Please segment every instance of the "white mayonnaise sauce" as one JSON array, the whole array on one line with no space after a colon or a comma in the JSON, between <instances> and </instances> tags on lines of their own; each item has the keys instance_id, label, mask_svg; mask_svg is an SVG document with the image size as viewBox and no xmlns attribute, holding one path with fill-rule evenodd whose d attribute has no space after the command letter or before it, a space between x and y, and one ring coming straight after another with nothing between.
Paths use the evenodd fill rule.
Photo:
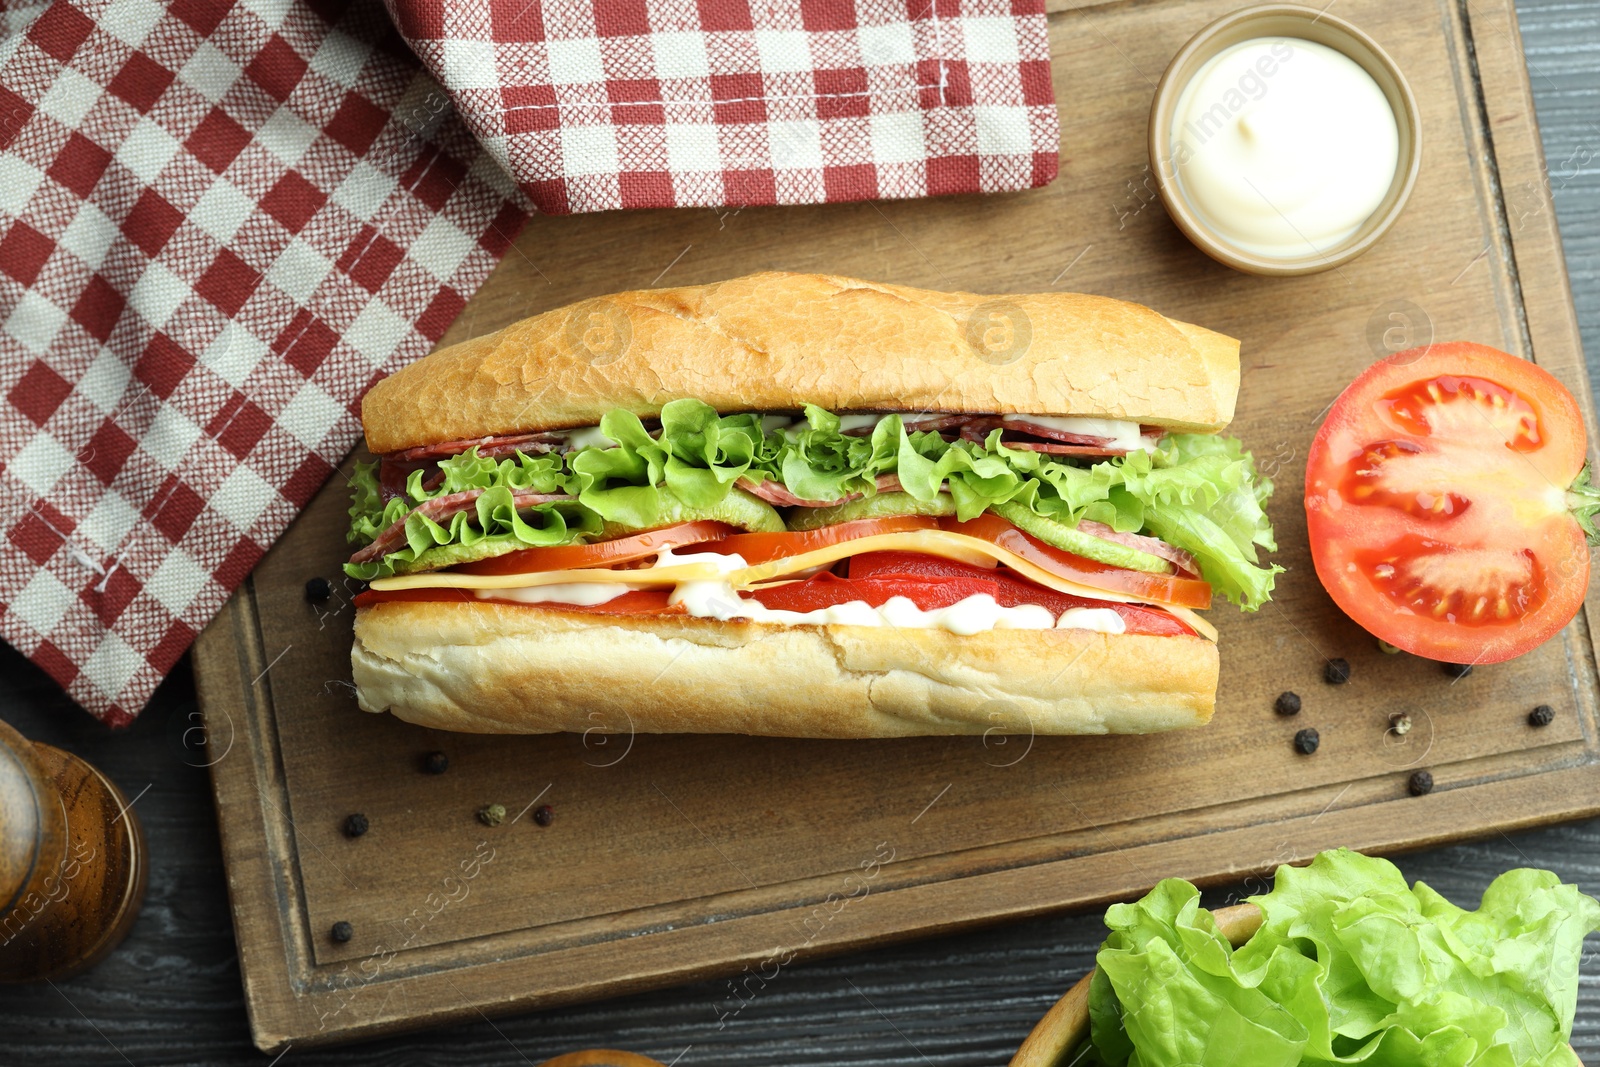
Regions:
<instances>
[{"instance_id":1,"label":"white mayonnaise sauce","mask_svg":"<svg viewBox=\"0 0 1600 1067\"><path fill-rule=\"evenodd\" d=\"M1257 38L1224 49L1200 68L1181 93L1174 112L1171 149L1176 184L1193 209L1221 236L1242 249L1264 256L1295 257L1328 250L1353 234L1384 200L1397 170L1399 149L1398 126L1389 102L1373 78L1353 59L1327 46L1296 38Z\"/></svg>"},{"instance_id":2,"label":"white mayonnaise sauce","mask_svg":"<svg viewBox=\"0 0 1600 1067\"><path fill-rule=\"evenodd\" d=\"M1091 608L1077 607L1066 610L1056 622L1056 629L1087 629L1110 634L1123 634L1126 630L1125 620L1115 611L1108 608Z\"/></svg>"},{"instance_id":3,"label":"white mayonnaise sauce","mask_svg":"<svg viewBox=\"0 0 1600 1067\"><path fill-rule=\"evenodd\" d=\"M617 443L608 437L596 426L571 430L566 432L567 449L571 451L591 447L608 448L613 446Z\"/></svg>"},{"instance_id":4,"label":"white mayonnaise sauce","mask_svg":"<svg viewBox=\"0 0 1600 1067\"><path fill-rule=\"evenodd\" d=\"M1116 634L1126 631L1122 617L1110 608L1071 608L1058 618L1042 605L1001 606L987 594L973 595L947 607L924 611L908 598L894 597L876 608L863 601L852 601L806 612L771 609L759 602L741 597L726 580L680 582L669 596L669 604L682 604L690 616L728 621L735 619L786 625L846 625L941 629L964 636L996 629L1083 629ZM529 604L554 603L594 606L608 602L637 587L621 583L577 582L516 589L476 590L478 598L507 599ZM657 555L656 566L711 564L723 575L749 566L742 557L729 553L677 553L668 548Z\"/></svg>"}]
</instances>

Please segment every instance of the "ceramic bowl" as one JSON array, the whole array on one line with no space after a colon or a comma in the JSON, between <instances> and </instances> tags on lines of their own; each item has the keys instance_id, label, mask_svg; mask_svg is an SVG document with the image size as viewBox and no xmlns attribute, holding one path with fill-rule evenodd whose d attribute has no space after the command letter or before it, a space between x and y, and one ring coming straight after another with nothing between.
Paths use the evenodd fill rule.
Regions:
<instances>
[{"instance_id":1,"label":"ceramic bowl","mask_svg":"<svg viewBox=\"0 0 1600 1067\"><path fill-rule=\"evenodd\" d=\"M1421 115L1414 95L1402 72L1376 41L1350 23L1309 7L1273 3L1239 9L1209 24L1186 43L1166 69L1154 97L1149 122L1149 147L1151 170L1164 205L1175 223L1196 246L1214 259L1243 272L1261 275L1301 275L1333 269L1359 256L1380 240L1400 215L1416 182L1421 166ZM1326 248L1308 247L1304 255L1268 256L1238 246L1208 224L1190 205L1182 189L1182 167L1173 159L1171 135L1176 108L1183 90L1206 62L1222 51L1243 41L1265 37L1299 38L1324 45L1348 56L1372 77L1386 97L1395 116L1399 137L1399 152L1395 176L1384 199L1362 225L1346 239Z\"/></svg>"}]
</instances>

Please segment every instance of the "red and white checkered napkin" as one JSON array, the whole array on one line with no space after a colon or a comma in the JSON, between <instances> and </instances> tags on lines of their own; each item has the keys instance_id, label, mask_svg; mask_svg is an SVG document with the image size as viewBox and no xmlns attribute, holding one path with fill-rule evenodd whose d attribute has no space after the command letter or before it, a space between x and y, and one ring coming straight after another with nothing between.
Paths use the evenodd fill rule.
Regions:
<instances>
[{"instance_id":1,"label":"red and white checkered napkin","mask_svg":"<svg viewBox=\"0 0 1600 1067\"><path fill-rule=\"evenodd\" d=\"M1057 174L1059 141L1043 0L385 0L403 35L451 95L470 128L542 212L560 213L623 208L816 202L1023 189L1047 183Z\"/></svg>"},{"instance_id":2,"label":"red and white checkered napkin","mask_svg":"<svg viewBox=\"0 0 1600 1067\"><path fill-rule=\"evenodd\" d=\"M357 439L357 398L374 378L426 353L491 269L524 219L515 190L447 107L374 0L53 0L33 7L4 6L0 47L0 570L0 634L56 677L82 705L112 724L129 722L166 672Z\"/></svg>"}]
</instances>

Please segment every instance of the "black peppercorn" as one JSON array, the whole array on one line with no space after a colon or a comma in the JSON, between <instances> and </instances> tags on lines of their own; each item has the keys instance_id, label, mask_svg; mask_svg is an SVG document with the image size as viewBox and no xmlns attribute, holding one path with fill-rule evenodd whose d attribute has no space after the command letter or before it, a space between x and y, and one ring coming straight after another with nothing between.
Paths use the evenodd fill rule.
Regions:
<instances>
[{"instance_id":1,"label":"black peppercorn","mask_svg":"<svg viewBox=\"0 0 1600 1067\"><path fill-rule=\"evenodd\" d=\"M554 814L552 807L548 805L542 805L533 811L533 819L541 827L549 826L553 822Z\"/></svg>"},{"instance_id":2,"label":"black peppercorn","mask_svg":"<svg viewBox=\"0 0 1600 1067\"><path fill-rule=\"evenodd\" d=\"M1340 685L1349 681L1351 672L1350 664L1344 658L1332 658L1327 661L1324 672L1324 680L1329 684Z\"/></svg>"},{"instance_id":3,"label":"black peppercorn","mask_svg":"<svg viewBox=\"0 0 1600 1067\"><path fill-rule=\"evenodd\" d=\"M348 816L343 824L343 832L346 837L357 838L367 834L369 827L369 820L363 813L353 813Z\"/></svg>"},{"instance_id":4,"label":"black peppercorn","mask_svg":"<svg viewBox=\"0 0 1600 1067\"><path fill-rule=\"evenodd\" d=\"M1542 704L1533 709L1528 715L1528 724L1537 728L1549 725L1553 721L1554 712L1551 706Z\"/></svg>"},{"instance_id":5,"label":"black peppercorn","mask_svg":"<svg viewBox=\"0 0 1600 1067\"><path fill-rule=\"evenodd\" d=\"M1442 663L1441 666L1444 673L1453 678L1460 678L1465 677L1471 673L1473 669L1473 664Z\"/></svg>"},{"instance_id":6,"label":"black peppercorn","mask_svg":"<svg viewBox=\"0 0 1600 1067\"><path fill-rule=\"evenodd\" d=\"M449 768L449 758L443 751L434 751L426 755L423 762L423 768L426 773L437 775L444 774Z\"/></svg>"},{"instance_id":7,"label":"black peppercorn","mask_svg":"<svg viewBox=\"0 0 1600 1067\"><path fill-rule=\"evenodd\" d=\"M353 928L351 923L341 920L332 925L330 932L331 939L338 943L348 943L353 937Z\"/></svg>"},{"instance_id":8,"label":"black peppercorn","mask_svg":"<svg viewBox=\"0 0 1600 1067\"><path fill-rule=\"evenodd\" d=\"M1408 780L1408 790L1412 796L1421 796L1430 793L1434 786L1434 780L1432 774L1426 770L1420 770L1413 773Z\"/></svg>"},{"instance_id":9,"label":"black peppercorn","mask_svg":"<svg viewBox=\"0 0 1600 1067\"><path fill-rule=\"evenodd\" d=\"M1320 743L1320 737L1318 731L1313 728L1307 728L1299 731L1295 735L1293 743L1296 750L1303 755L1310 755L1316 752Z\"/></svg>"},{"instance_id":10,"label":"black peppercorn","mask_svg":"<svg viewBox=\"0 0 1600 1067\"><path fill-rule=\"evenodd\" d=\"M1279 695L1274 704L1274 709L1277 714L1283 716L1292 716L1298 714L1302 707L1302 701L1298 694L1287 690Z\"/></svg>"},{"instance_id":11,"label":"black peppercorn","mask_svg":"<svg viewBox=\"0 0 1600 1067\"><path fill-rule=\"evenodd\" d=\"M326 578L318 576L307 580L304 589L306 599L312 603L323 603L331 598L333 590L333 585Z\"/></svg>"}]
</instances>

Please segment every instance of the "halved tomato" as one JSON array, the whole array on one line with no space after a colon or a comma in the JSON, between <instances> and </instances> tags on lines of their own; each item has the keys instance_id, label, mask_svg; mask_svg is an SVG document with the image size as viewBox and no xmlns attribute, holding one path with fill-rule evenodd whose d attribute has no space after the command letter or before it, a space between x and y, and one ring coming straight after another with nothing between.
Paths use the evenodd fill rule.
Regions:
<instances>
[{"instance_id":1,"label":"halved tomato","mask_svg":"<svg viewBox=\"0 0 1600 1067\"><path fill-rule=\"evenodd\" d=\"M1137 571L1105 565L1048 545L992 513L986 512L974 519L964 522L951 518L940 520L944 529L985 540L1057 575L1099 589L1131 595L1157 603L1197 609L1209 608L1211 601L1211 586L1203 580Z\"/></svg>"},{"instance_id":2,"label":"halved tomato","mask_svg":"<svg viewBox=\"0 0 1600 1067\"><path fill-rule=\"evenodd\" d=\"M719 540L737 528L718 521L700 520L663 527L615 539L588 544L530 548L487 559L459 565L454 568L458 572L483 575L499 575L617 565L653 556L666 549Z\"/></svg>"},{"instance_id":3,"label":"halved tomato","mask_svg":"<svg viewBox=\"0 0 1600 1067\"><path fill-rule=\"evenodd\" d=\"M1375 636L1408 652L1452 663L1494 663L1520 655L1551 637L1571 619L1583 602L1590 568L1583 521L1597 508L1591 492L1578 484L1586 462L1586 435L1576 401L1557 379L1534 364L1486 346L1458 341L1395 354L1373 364L1336 400L1309 451L1305 501L1310 544L1318 577L1340 608Z\"/></svg>"},{"instance_id":4,"label":"halved tomato","mask_svg":"<svg viewBox=\"0 0 1600 1067\"><path fill-rule=\"evenodd\" d=\"M707 550L738 554L748 563L753 565L798 555L850 540L879 535L939 528L939 520L932 517L909 515L849 521L812 530L777 533L736 533L707 546Z\"/></svg>"}]
</instances>

